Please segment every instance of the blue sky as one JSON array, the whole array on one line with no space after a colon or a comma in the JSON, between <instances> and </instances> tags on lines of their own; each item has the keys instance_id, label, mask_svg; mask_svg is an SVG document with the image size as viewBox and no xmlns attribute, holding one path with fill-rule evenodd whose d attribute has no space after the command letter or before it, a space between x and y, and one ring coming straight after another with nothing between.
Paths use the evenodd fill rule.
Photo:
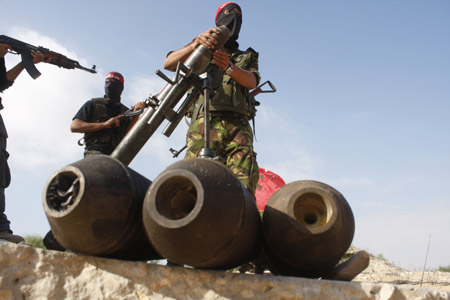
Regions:
<instances>
[{"instance_id":1,"label":"blue sky","mask_svg":"<svg viewBox=\"0 0 450 300\"><path fill-rule=\"evenodd\" d=\"M380 0L374 1L348 0L296 1L242 1L243 25L239 40L242 50L251 47L260 53L260 70L263 80L270 80L277 88L277 93L258 95L260 105L256 121L256 150L260 166L281 175L286 182L309 179L321 181L334 187L344 195L352 207L356 223L354 245L384 257L404 268L422 270L425 261L428 241L431 236L427 268L450 265L450 144L448 133L450 126L450 1ZM60 52L88 67L97 64L98 74L62 69L50 65L38 64L43 76L34 81L24 72L12 87L2 94L5 109L1 112L9 132L8 147L13 178L12 184L6 191L8 216L16 233L45 235L49 228L43 209L41 195L46 181L56 170L81 158L83 149L75 144L82 135L70 133L69 126L73 115L86 100L103 95L103 77L110 71L120 71L125 77L124 103L129 106L159 92L165 84L155 73L162 65L168 51L180 48L197 35L214 25L215 11L222 1L76 1L62 5L57 1L44 0L39 2L1 1L0 33ZM162 126L129 166L151 180L174 161L168 149L183 147L186 126L182 123L169 139L161 134ZM20 57L8 54L6 67L12 67Z\"/></svg>"}]
</instances>

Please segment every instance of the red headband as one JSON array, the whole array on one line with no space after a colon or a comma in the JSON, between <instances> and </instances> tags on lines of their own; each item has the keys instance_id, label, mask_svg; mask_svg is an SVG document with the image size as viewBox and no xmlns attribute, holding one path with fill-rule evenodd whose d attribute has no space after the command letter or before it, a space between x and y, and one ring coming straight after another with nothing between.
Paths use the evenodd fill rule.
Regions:
<instances>
[{"instance_id":1,"label":"red headband","mask_svg":"<svg viewBox=\"0 0 450 300\"><path fill-rule=\"evenodd\" d=\"M219 8L217 10L215 18L215 23L217 20L218 15L222 9L226 6L230 4L236 4L237 6L237 3L233 2L227 2L219 6Z\"/></svg>"},{"instance_id":2,"label":"red headband","mask_svg":"<svg viewBox=\"0 0 450 300\"><path fill-rule=\"evenodd\" d=\"M123 83L121 84L124 84L124 78L120 73L116 72L111 72L106 75L106 78L112 78L117 80Z\"/></svg>"}]
</instances>

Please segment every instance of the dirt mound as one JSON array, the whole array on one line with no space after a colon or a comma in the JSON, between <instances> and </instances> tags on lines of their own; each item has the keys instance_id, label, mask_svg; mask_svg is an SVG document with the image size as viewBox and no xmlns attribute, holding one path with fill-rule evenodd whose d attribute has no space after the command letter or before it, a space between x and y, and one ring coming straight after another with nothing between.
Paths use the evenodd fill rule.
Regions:
<instances>
[{"instance_id":1,"label":"dirt mound","mask_svg":"<svg viewBox=\"0 0 450 300\"><path fill-rule=\"evenodd\" d=\"M422 272L410 271L402 269L390 263L383 259L378 258L370 254L371 261L369 267L356 277L352 282L362 282L385 283L400 285L409 285L417 287L436 289L450 291L450 272L428 272L430 271ZM356 251L358 249L351 249L351 252Z\"/></svg>"}]
</instances>

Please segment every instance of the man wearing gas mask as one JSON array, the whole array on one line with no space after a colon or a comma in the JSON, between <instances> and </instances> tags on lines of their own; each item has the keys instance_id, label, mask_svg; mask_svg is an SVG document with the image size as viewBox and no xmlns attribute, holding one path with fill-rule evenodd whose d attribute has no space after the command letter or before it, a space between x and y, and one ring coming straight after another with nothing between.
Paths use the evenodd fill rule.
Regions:
<instances>
[{"instance_id":1,"label":"man wearing gas mask","mask_svg":"<svg viewBox=\"0 0 450 300\"><path fill-rule=\"evenodd\" d=\"M256 154L253 149L253 133L249 121L254 117L255 109L249 95L249 90L256 88L260 80L260 75L258 71L258 53L249 47L245 52L238 49L239 45L237 41L242 23L242 11L239 5L233 2L226 2L219 7L216 13L215 22L216 26L226 25L230 31L230 37L223 50L216 50L213 54L213 60L207 70L212 77L212 88L218 96L210 101L210 147L220 159L221 158L246 188L254 195L259 176L259 171L256 159ZM204 131L203 96L200 95L188 116L192 117L186 140L187 144L187 152L185 158L196 158L204 145ZM212 33L218 33L217 28L211 28L196 37L193 41L181 49L168 53L163 66L167 70L174 71L179 61L184 62L199 44L213 50L216 41Z\"/></svg>"},{"instance_id":2,"label":"man wearing gas mask","mask_svg":"<svg viewBox=\"0 0 450 300\"><path fill-rule=\"evenodd\" d=\"M124 78L119 72L111 72L107 74L105 81L105 97L95 98L87 101L79 110L74 117L70 127L70 131L78 133L85 133L83 138L85 147L84 157L91 155L100 154L110 155L139 117L140 116L128 117L123 116L123 113L129 110L126 106L121 103L121 95L124 88ZM146 108L144 102L139 102L133 106L133 111ZM83 145L80 139L79 144Z\"/></svg>"}]
</instances>

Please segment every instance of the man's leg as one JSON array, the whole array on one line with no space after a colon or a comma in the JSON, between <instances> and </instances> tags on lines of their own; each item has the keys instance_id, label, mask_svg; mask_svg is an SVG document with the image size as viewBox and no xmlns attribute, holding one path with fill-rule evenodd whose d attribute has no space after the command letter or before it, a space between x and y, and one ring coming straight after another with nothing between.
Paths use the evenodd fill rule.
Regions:
<instances>
[{"instance_id":1,"label":"man's leg","mask_svg":"<svg viewBox=\"0 0 450 300\"><path fill-rule=\"evenodd\" d=\"M10 231L10 223L5 214L5 192L4 194L5 189L2 187L0 187L0 232L6 231Z\"/></svg>"},{"instance_id":2,"label":"man's leg","mask_svg":"<svg viewBox=\"0 0 450 300\"><path fill-rule=\"evenodd\" d=\"M20 236L12 234L12 232L10 229L10 222L4 212L5 212L5 197L4 190L5 190L2 186L0 189L0 240L4 240L15 243L25 242L23 238Z\"/></svg>"},{"instance_id":3,"label":"man's leg","mask_svg":"<svg viewBox=\"0 0 450 300\"><path fill-rule=\"evenodd\" d=\"M224 140L229 140L225 149L227 160L227 165L250 193L254 196L259 177L259 168L256 159L256 154L253 149L253 132L247 120L243 118L241 118L227 124Z\"/></svg>"}]
</instances>

